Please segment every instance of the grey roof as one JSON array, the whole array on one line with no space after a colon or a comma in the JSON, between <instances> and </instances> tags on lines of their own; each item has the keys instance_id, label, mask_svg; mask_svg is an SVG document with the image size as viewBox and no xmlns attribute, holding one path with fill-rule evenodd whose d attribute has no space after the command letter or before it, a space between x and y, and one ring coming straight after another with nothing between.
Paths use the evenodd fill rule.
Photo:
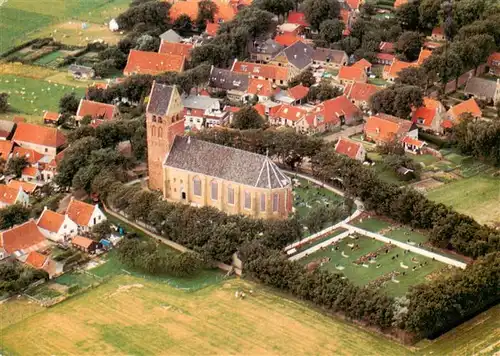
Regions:
<instances>
[{"instance_id":1,"label":"grey roof","mask_svg":"<svg viewBox=\"0 0 500 356\"><path fill-rule=\"evenodd\" d=\"M174 91L174 87L169 85L161 84L154 82L151 92L147 108L147 112L152 114L159 115L164 115L167 113L172 95Z\"/></svg>"},{"instance_id":2,"label":"grey roof","mask_svg":"<svg viewBox=\"0 0 500 356\"><path fill-rule=\"evenodd\" d=\"M6 120L0 120L0 137L5 138L9 137L11 134L14 128L15 124L14 122Z\"/></svg>"},{"instance_id":3,"label":"grey roof","mask_svg":"<svg viewBox=\"0 0 500 356\"><path fill-rule=\"evenodd\" d=\"M202 109L204 110L212 108L213 106L218 104L220 100L206 96L195 95L192 95L182 98L183 106L190 109Z\"/></svg>"},{"instance_id":4,"label":"grey roof","mask_svg":"<svg viewBox=\"0 0 500 356\"><path fill-rule=\"evenodd\" d=\"M483 97L487 98L490 100L494 98L497 87L497 82L495 81L485 79L476 77L471 77L468 81L465 88L465 93L471 94L480 98Z\"/></svg>"},{"instance_id":5,"label":"grey roof","mask_svg":"<svg viewBox=\"0 0 500 356\"><path fill-rule=\"evenodd\" d=\"M165 159L164 166L176 168L254 187L272 189L287 187L291 182L290 178L285 175L268 157L250 152L220 145L190 137L186 137L176 136L170 151Z\"/></svg>"},{"instance_id":6,"label":"grey roof","mask_svg":"<svg viewBox=\"0 0 500 356\"><path fill-rule=\"evenodd\" d=\"M313 55L313 60L324 62L329 61L334 63L341 64L343 59L347 56L345 52L340 50L336 50L325 48L316 48Z\"/></svg>"},{"instance_id":7,"label":"grey roof","mask_svg":"<svg viewBox=\"0 0 500 356\"><path fill-rule=\"evenodd\" d=\"M287 58L290 63L299 69L303 69L309 65L312 61L312 58L314 54L314 48L306 44L301 41L298 41L293 44L285 49L283 51Z\"/></svg>"},{"instance_id":8,"label":"grey roof","mask_svg":"<svg viewBox=\"0 0 500 356\"><path fill-rule=\"evenodd\" d=\"M234 90L247 91L249 83L249 78L248 74L244 74L235 72L225 69L221 69L213 67L211 73L210 72L209 85L211 87L227 90Z\"/></svg>"},{"instance_id":9,"label":"grey roof","mask_svg":"<svg viewBox=\"0 0 500 356\"><path fill-rule=\"evenodd\" d=\"M268 39L264 41L260 41L258 40L253 42L252 46L250 51L253 53L265 54L274 56L278 54L284 48L283 46L272 39Z\"/></svg>"},{"instance_id":10,"label":"grey roof","mask_svg":"<svg viewBox=\"0 0 500 356\"><path fill-rule=\"evenodd\" d=\"M177 43L181 42L183 38L174 31L175 30L170 29L159 36L161 40L168 42Z\"/></svg>"},{"instance_id":11,"label":"grey roof","mask_svg":"<svg viewBox=\"0 0 500 356\"><path fill-rule=\"evenodd\" d=\"M80 65L73 64L68 67L68 70L72 72L87 73L94 73L94 72L93 68L81 65Z\"/></svg>"}]
</instances>

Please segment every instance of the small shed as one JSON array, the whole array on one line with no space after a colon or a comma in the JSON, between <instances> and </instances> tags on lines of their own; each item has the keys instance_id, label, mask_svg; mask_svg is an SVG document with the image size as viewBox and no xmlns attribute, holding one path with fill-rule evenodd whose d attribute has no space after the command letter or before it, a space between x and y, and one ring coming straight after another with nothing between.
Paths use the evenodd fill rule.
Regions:
<instances>
[{"instance_id":1,"label":"small shed","mask_svg":"<svg viewBox=\"0 0 500 356\"><path fill-rule=\"evenodd\" d=\"M109 23L109 27L110 31L114 32L119 30L119 26L116 20L115 19L111 19Z\"/></svg>"},{"instance_id":2,"label":"small shed","mask_svg":"<svg viewBox=\"0 0 500 356\"><path fill-rule=\"evenodd\" d=\"M75 236L72 240L71 242L72 246L84 252L89 253L93 253L97 248L97 242L89 238L81 236Z\"/></svg>"},{"instance_id":3,"label":"small shed","mask_svg":"<svg viewBox=\"0 0 500 356\"><path fill-rule=\"evenodd\" d=\"M85 66L73 64L68 67L68 73L74 77L76 79L90 79L94 78L95 74L95 72L93 68Z\"/></svg>"}]
</instances>

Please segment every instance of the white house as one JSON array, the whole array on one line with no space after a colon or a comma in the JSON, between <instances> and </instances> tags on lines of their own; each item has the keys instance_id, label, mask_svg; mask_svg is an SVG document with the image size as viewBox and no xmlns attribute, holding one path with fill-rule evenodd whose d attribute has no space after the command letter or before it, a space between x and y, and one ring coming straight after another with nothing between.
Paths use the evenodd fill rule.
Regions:
<instances>
[{"instance_id":1,"label":"white house","mask_svg":"<svg viewBox=\"0 0 500 356\"><path fill-rule=\"evenodd\" d=\"M107 219L103 212L99 209L98 205L94 205L86 203L76 200L72 197L66 211L66 215L74 222L78 225L80 231L84 232L88 231L95 225L99 224Z\"/></svg>"},{"instance_id":2,"label":"white house","mask_svg":"<svg viewBox=\"0 0 500 356\"><path fill-rule=\"evenodd\" d=\"M13 188L5 185L0 185L0 209L14 204L21 204L25 206L29 206L29 195L25 193L21 187L17 188Z\"/></svg>"},{"instance_id":3,"label":"white house","mask_svg":"<svg viewBox=\"0 0 500 356\"><path fill-rule=\"evenodd\" d=\"M67 216L50 210L45 207L37 222L37 226L46 238L56 242L65 242L71 237L75 236L78 232L78 225Z\"/></svg>"}]
</instances>

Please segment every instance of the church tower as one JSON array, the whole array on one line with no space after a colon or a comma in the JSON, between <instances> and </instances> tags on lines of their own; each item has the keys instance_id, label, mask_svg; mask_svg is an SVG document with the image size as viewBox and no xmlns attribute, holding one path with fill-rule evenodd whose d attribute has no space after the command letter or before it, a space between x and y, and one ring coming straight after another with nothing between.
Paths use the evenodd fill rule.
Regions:
<instances>
[{"instance_id":1,"label":"church tower","mask_svg":"<svg viewBox=\"0 0 500 356\"><path fill-rule=\"evenodd\" d=\"M163 163L176 135L184 135L184 128L183 107L181 98L176 86L170 86L153 82L153 84L146 110L147 138L148 160L149 184L149 188L153 190L163 190Z\"/></svg>"}]
</instances>

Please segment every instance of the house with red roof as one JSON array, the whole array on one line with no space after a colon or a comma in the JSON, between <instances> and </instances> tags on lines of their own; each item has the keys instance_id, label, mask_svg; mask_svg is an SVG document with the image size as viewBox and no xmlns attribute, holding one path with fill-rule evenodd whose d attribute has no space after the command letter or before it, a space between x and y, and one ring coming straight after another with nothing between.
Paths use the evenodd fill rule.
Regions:
<instances>
[{"instance_id":1,"label":"house with red roof","mask_svg":"<svg viewBox=\"0 0 500 356\"><path fill-rule=\"evenodd\" d=\"M249 75L252 78L259 79L263 79L269 81L274 84L281 85L286 85L289 79L289 72L288 68L270 64L260 64L256 63L239 61L236 59L233 64L231 70L233 72Z\"/></svg>"},{"instance_id":2,"label":"house with red roof","mask_svg":"<svg viewBox=\"0 0 500 356\"><path fill-rule=\"evenodd\" d=\"M60 214L51 210L44 206L44 209L37 221L37 225L42 233L46 238L55 242L63 243L67 241L78 233L78 226L75 222L71 220L67 214Z\"/></svg>"},{"instance_id":3,"label":"house with red roof","mask_svg":"<svg viewBox=\"0 0 500 356\"><path fill-rule=\"evenodd\" d=\"M71 241L72 246L86 253L92 253L98 248L97 244L98 243L93 240L86 237L80 236L75 236Z\"/></svg>"},{"instance_id":4,"label":"house with red roof","mask_svg":"<svg viewBox=\"0 0 500 356\"><path fill-rule=\"evenodd\" d=\"M264 79L250 78L249 83L246 95L243 98L244 101L251 101L255 95L258 97L259 101L266 101L270 99L279 89L274 84Z\"/></svg>"},{"instance_id":5,"label":"house with red roof","mask_svg":"<svg viewBox=\"0 0 500 356\"><path fill-rule=\"evenodd\" d=\"M500 76L500 52L494 52L489 56L487 60L487 64L489 68L489 73L496 76Z\"/></svg>"},{"instance_id":6,"label":"house with red roof","mask_svg":"<svg viewBox=\"0 0 500 356\"><path fill-rule=\"evenodd\" d=\"M44 124L58 125L57 124L58 122L62 115L62 114L55 112L45 111L44 115L43 116Z\"/></svg>"},{"instance_id":7,"label":"house with red roof","mask_svg":"<svg viewBox=\"0 0 500 356\"><path fill-rule=\"evenodd\" d=\"M177 43L165 41L162 40L160 46L158 53L163 54L182 56L189 60L193 46L193 44L189 43Z\"/></svg>"},{"instance_id":8,"label":"house with red roof","mask_svg":"<svg viewBox=\"0 0 500 356\"><path fill-rule=\"evenodd\" d=\"M302 37L292 33L283 33L285 34L280 34L275 36L274 39L275 42L284 47L288 47L294 44L295 42L305 40Z\"/></svg>"},{"instance_id":9,"label":"house with red roof","mask_svg":"<svg viewBox=\"0 0 500 356\"><path fill-rule=\"evenodd\" d=\"M38 269L44 269L47 265L49 261L50 260L48 256L42 254L36 251L33 251L28 254L26 260L23 262L33 268Z\"/></svg>"},{"instance_id":10,"label":"house with red roof","mask_svg":"<svg viewBox=\"0 0 500 356\"><path fill-rule=\"evenodd\" d=\"M169 12L169 17L171 20L173 22L182 15L188 15L192 21L196 20L198 16L198 5L201 0L187 0L185 1L176 1L172 3ZM214 15L214 22L219 23L231 21L235 16L237 11L235 9L228 1L220 0L212 0L215 4L217 6L217 10Z\"/></svg>"},{"instance_id":11,"label":"house with red roof","mask_svg":"<svg viewBox=\"0 0 500 356\"><path fill-rule=\"evenodd\" d=\"M29 206L29 196L25 193L21 187L15 188L7 186L8 185L0 184L0 208L3 208L12 205L16 204L20 204L24 206Z\"/></svg>"},{"instance_id":12,"label":"house with red roof","mask_svg":"<svg viewBox=\"0 0 500 356\"><path fill-rule=\"evenodd\" d=\"M418 128L410 121L401 119L390 115L379 113L380 114L370 116L366 121L364 128L364 139L368 141L374 142L379 145L385 144L389 144L393 142L400 142L407 136L418 140Z\"/></svg>"},{"instance_id":13,"label":"house with red roof","mask_svg":"<svg viewBox=\"0 0 500 356\"><path fill-rule=\"evenodd\" d=\"M6 162L10 159L11 153L13 149L14 145L14 144L12 141L8 140L0 140L0 159L4 160Z\"/></svg>"},{"instance_id":14,"label":"house with red roof","mask_svg":"<svg viewBox=\"0 0 500 356\"><path fill-rule=\"evenodd\" d=\"M422 106L414 110L412 114L412 122L422 129L425 130L440 134L443 129L441 124L445 117L446 112L445 108L443 104L437 100L428 97L424 97L424 102Z\"/></svg>"},{"instance_id":15,"label":"house with red roof","mask_svg":"<svg viewBox=\"0 0 500 356\"><path fill-rule=\"evenodd\" d=\"M4 250L7 256L12 255L19 257L28 254L33 251L38 251L47 247L48 243L44 236L38 228L35 221L32 219L22 224L15 226L9 229L0 232L0 249Z\"/></svg>"},{"instance_id":16,"label":"house with red roof","mask_svg":"<svg viewBox=\"0 0 500 356\"><path fill-rule=\"evenodd\" d=\"M117 107L114 105L97 102L83 99L81 99L75 116L76 121L79 122L85 117L87 116L91 118L91 120L99 119L100 120L112 120L117 118L119 114Z\"/></svg>"},{"instance_id":17,"label":"house with red roof","mask_svg":"<svg viewBox=\"0 0 500 356\"><path fill-rule=\"evenodd\" d=\"M482 117L482 112L479 106L474 98L469 99L458 104L451 107L448 111L446 117L454 123L458 123L464 114L469 114L476 119Z\"/></svg>"},{"instance_id":18,"label":"house with red roof","mask_svg":"<svg viewBox=\"0 0 500 356\"><path fill-rule=\"evenodd\" d=\"M294 100L293 104L298 105L296 104L301 104L305 101L307 101L307 97L310 89L300 84L288 89L287 92L288 96Z\"/></svg>"},{"instance_id":19,"label":"house with red roof","mask_svg":"<svg viewBox=\"0 0 500 356\"><path fill-rule=\"evenodd\" d=\"M98 205L94 205L83 202L75 199L72 196L65 214L73 221L78 225L80 231L88 231L95 225L99 224L107 219L103 212L99 209Z\"/></svg>"},{"instance_id":20,"label":"house with red roof","mask_svg":"<svg viewBox=\"0 0 500 356\"><path fill-rule=\"evenodd\" d=\"M273 114L270 114L269 120L272 125L283 126L295 127L297 122L308 112L304 109L286 104L282 104Z\"/></svg>"},{"instance_id":21,"label":"house with red roof","mask_svg":"<svg viewBox=\"0 0 500 356\"><path fill-rule=\"evenodd\" d=\"M355 10L353 11L359 10L359 8L364 1L362 0L345 0L345 2L351 10Z\"/></svg>"},{"instance_id":22,"label":"house with red roof","mask_svg":"<svg viewBox=\"0 0 500 356\"><path fill-rule=\"evenodd\" d=\"M168 72L182 72L184 69L186 57L182 55L169 54L165 54L153 52L141 51L132 49L129 54L126 67L123 72L126 76L137 74L145 74L156 75Z\"/></svg>"},{"instance_id":23,"label":"house with red roof","mask_svg":"<svg viewBox=\"0 0 500 356\"><path fill-rule=\"evenodd\" d=\"M395 59L392 63L392 64L384 66L383 72L382 75L383 79L389 81L394 82L397 77L399 72L406 68L412 67L418 65L415 63L411 63L402 61Z\"/></svg>"},{"instance_id":24,"label":"house with red roof","mask_svg":"<svg viewBox=\"0 0 500 356\"><path fill-rule=\"evenodd\" d=\"M211 37L215 37L220 26L220 24L218 23L207 22L206 26L205 31L206 34Z\"/></svg>"},{"instance_id":25,"label":"house with red roof","mask_svg":"<svg viewBox=\"0 0 500 356\"><path fill-rule=\"evenodd\" d=\"M18 190L20 187L26 194L30 195L34 193L38 187L36 184L31 183L23 181L12 179L7 184L8 187Z\"/></svg>"},{"instance_id":26,"label":"house with red roof","mask_svg":"<svg viewBox=\"0 0 500 356\"><path fill-rule=\"evenodd\" d=\"M440 26L436 27L432 30L432 32L430 38L433 41L445 41L446 39L444 31L444 28Z\"/></svg>"},{"instance_id":27,"label":"house with red roof","mask_svg":"<svg viewBox=\"0 0 500 356\"><path fill-rule=\"evenodd\" d=\"M311 46L303 41L299 39L292 44L280 51L275 57L271 59L269 63L281 67L288 68L289 79L294 77L310 67L313 63L313 57L315 53L315 49ZM275 37L275 41L278 42Z\"/></svg>"},{"instance_id":28,"label":"house with red roof","mask_svg":"<svg viewBox=\"0 0 500 356\"><path fill-rule=\"evenodd\" d=\"M364 70L367 74L371 72L372 64L368 61L365 59L363 58L352 64L352 67L360 68Z\"/></svg>"},{"instance_id":29,"label":"house with red roof","mask_svg":"<svg viewBox=\"0 0 500 356\"><path fill-rule=\"evenodd\" d=\"M380 42L379 47L379 51L382 53L389 53L391 54L395 52L394 45L394 43L392 42Z\"/></svg>"},{"instance_id":30,"label":"house with red roof","mask_svg":"<svg viewBox=\"0 0 500 356\"><path fill-rule=\"evenodd\" d=\"M351 158L359 161L364 162L366 157L366 151L364 147L360 142L356 142L347 138L341 137L337 142L335 147L335 151L339 154L347 156Z\"/></svg>"},{"instance_id":31,"label":"house with red roof","mask_svg":"<svg viewBox=\"0 0 500 356\"><path fill-rule=\"evenodd\" d=\"M287 22L296 24L301 25L304 29L310 28L310 24L307 21L304 13L302 12L291 11L288 15L287 18Z\"/></svg>"},{"instance_id":32,"label":"house with red roof","mask_svg":"<svg viewBox=\"0 0 500 356\"><path fill-rule=\"evenodd\" d=\"M368 78L366 72L363 67L357 66L342 66L339 71L337 75L336 79L338 83L344 86L348 84L357 83L366 83Z\"/></svg>"},{"instance_id":33,"label":"house with red roof","mask_svg":"<svg viewBox=\"0 0 500 356\"><path fill-rule=\"evenodd\" d=\"M41 175L39 169L36 167L32 167L28 166L28 167L23 168L21 175L21 179L25 181L31 182L32 181L37 181L41 180Z\"/></svg>"},{"instance_id":34,"label":"house with red roof","mask_svg":"<svg viewBox=\"0 0 500 356\"><path fill-rule=\"evenodd\" d=\"M396 59L395 55L390 53L377 53L375 58L375 62L378 64L387 65L391 65Z\"/></svg>"},{"instance_id":35,"label":"house with red roof","mask_svg":"<svg viewBox=\"0 0 500 356\"><path fill-rule=\"evenodd\" d=\"M24 148L31 149L46 156L55 157L57 153L57 149L66 144L66 138L62 132L55 128L27 123L18 123L13 137L12 141Z\"/></svg>"},{"instance_id":36,"label":"house with red roof","mask_svg":"<svg viewBox=\"0 0 500 356\"><path fill-rule=\"evenodd\" d=\"M427 49L421 48L421 50L419 56L417 60L417 64L420 66L421 65L432 55L432 51Z\"/></svg>"},{"instance_id":37,"label":"house with red roof","mask_svg":"<svg viewBox=\"0 0 500 356\"><path fill-rule=\"evenodd\" d=\"M371 96L382 89L382 88L372 84L364 83L353 83L345 86L344 91L344 95L353 103L362 110L369 110L369 103Z\"/></svg>"}]
</instances>

